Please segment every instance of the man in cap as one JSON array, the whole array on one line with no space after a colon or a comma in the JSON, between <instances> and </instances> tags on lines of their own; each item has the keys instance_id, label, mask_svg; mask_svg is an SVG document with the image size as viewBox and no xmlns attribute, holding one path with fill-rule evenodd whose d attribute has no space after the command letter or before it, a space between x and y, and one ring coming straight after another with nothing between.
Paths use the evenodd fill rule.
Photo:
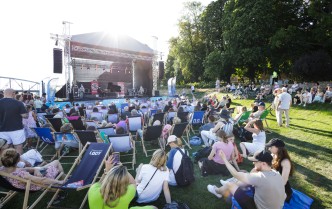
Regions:
<instances>
[{"instance_id":1,"label":"man in cap","mask_svg":"<svg viewBox=\"0 0 332 209\"><path fill-rule=\"evenodd\" d=\"M27 118L28 116L27 111L23 103L15 99L15 91L10 88L4 90L4 98L0 99L0 138L6 139L8 144L12 144L18 153L21 154L23 153L23 144L26 139L24 129L22 122L22 118Z\"/></svg>"},{"instance_id":2,"label":"man in cap","mask_svg":"<svg viewBox=\"0 0 332 209\"><path fill-rule=\"evenodd\" d=\"M219 129L223 129L226 133L228 135L230 135L233 131L233 123L228 119L230 119L229 112L225 109L223 109L220 114L220 118L214 128L212 128L208 131L201 131L201 136L204 143L203 147L211 146L212 142L216 141L217 137L216 138L216 133Z\"/></svg>"},{"instance_id":3,"label":"man in cap","mask_svg":"<svg viewBox=\"0 0 332 209\"><path fill-rule=\"evenodd\" d=\"M292 102L292 98L290 94L287 92L287 88L285 87L282 88L282 93L278 96L279 98L279 102L277 107L278 113L278 124L281 128L283 122L282 119L282 115L285 114L286 122L286 127L289 127L289 110Z\"/></svg>"},{"instance_id":4,"label":"man in cap","mask_svg":"<svg viewBox=\"0 0 332 209\"><path fill-rule=\"evenodd\" d=\"M281 209L283 206L285 198L285 190L282 178L280 174L276 171L271 168L272 164L272 156L269 152L261 151L255 153L253 157L247 158L252 161L255 167L251 173L238 172L228 161L223 151L220 151L220 156L224 161L227 168L230 172L234 178L241 182L237 182L239 183L229 182L225 183L222 187L218 188L212 184L207 186L209 192L213 194L219 198L228 191L232 193L234 197L241 207L245 209ZM243 187L239 184L251 185L255 188L254 197L249 196L243 189Z\"/></svg>"}]
</instances>

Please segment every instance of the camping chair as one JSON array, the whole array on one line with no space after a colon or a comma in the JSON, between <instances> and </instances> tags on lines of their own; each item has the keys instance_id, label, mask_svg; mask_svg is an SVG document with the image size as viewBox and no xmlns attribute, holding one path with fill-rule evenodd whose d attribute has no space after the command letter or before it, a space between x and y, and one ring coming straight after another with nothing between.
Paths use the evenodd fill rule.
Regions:
<instances>
[{"instance_id":1,"label":"camping chair","mask_svg":"<svg viewBox=\"0 0 332 209\"><path fill-rule=\"evenodd\" d=\"M116 123L118 123L119 119L119 114L117 113L113 113L115 114L108 114L107 117L107 122Z\"/></svg>"},{"instance_id":2,"label":"camping chair","mask_svg":"<svg viewBox=\"0 0 332 209\"><path fill-rule=\"evenodd\" d=\"M103 114L100 112L91 112L90 117L90 119L95 118L100 122L103 120Z\"/></svg>"},{"instance_id":3,"label":"camping chair","mask_svg":"<svg viewBox=\"0 0 332 209\"><path fill-rule=\"evenodd\" d=\"M194 135L195 133L194 126L201 126L205 123L203 123L204 117L205 112L203 111L195 111L192 116L189 124L189 131L192 131Z\"/></svg>"},{"instance_id":4,"label":"camping chair","mask_svg":"<svg viewBox=\"0 0 332 209\"><path fill-rule=\"evenodd\" d=\"M132 137L130 133L128 134L121 134L108 136L109 141L112 145L112 151L122 153L121 157L122 156L132 156L132 160L127 162L120 162L123 164L132 164L132 169L134 169L134 166L136 162L136 156L135 143L132 139ZM132 154L127 154L128 150L129 151L132 150Z\"/></svg>"},{"instance_id":5,"label":"camping chair","mask_svg":"<svg viewBox=\"0 0 332 209\"><path fill-rule=\"evenodd\" d=\"M46 127L45 128L39 127L36 128L32 128L32 129L36 134L38 138L36 149L42 154L45 149L48 145L54 145L55 141L50 128ZM49 157L51 156L51 162L56 156L56 152L54 155L43 155L43 157ZM42 142L39 146L40 141L42 141ZM44 143L46 145L43 147ZM40 150L37 149L41 148Z\"/></svg>"},{"instance_id":6,"label":"camping chair","mask_svg":"<svg viewBox=\"0 0 332 209\"><path fill-rule=\"evenodd\" d=\"M47 118L47 120L52 126L56 132L60 132L60 129L62 125L62 119L60 118Z\"/></svg>"},{"instance_id":7,"label":"camping chair","mask_svg":"<svg viewBox=\"0 0 332 209\"><path fill-rule=\"evenodd\" d=\"M54 191L55 190L51 189L51 185L44 185L33 183L29 180L0 171L0 186L10 191L4 192L0 192L1 194L5 194L6 196L1 198L0 201L0 209L3 206L19 193L24 193L24 199L22 209L33 209L47 193L50 190ZM30 191L30 188L31 184L37 185L38 186L43 188L41 189L44 189L43 193L37 198L31 206L28 206L29 195L30 193L34 193L39 191L41 190L36 190ZM26 184L25 189L22 189L14 187L5 177L15 179L21 182ZM63 174L64 173L59 173L56 179L58 180Z\"/></svg>"},{"instance_id":8,"label":"camping chair","mask_svg":"<svg viewBox=\"0 0 332 209\"><path fill-rule=\"evenodd\" d=\"M72 126L74 130L86 130L86 128L83 123L81 117L80 117L76 120L68 119Z\"/></svg>"},{"instance_id":9,"label":"camping chair","mask_svg":"<svg viewBox=\"0 0 332 209\"><path fill-rule=\"evenodd\" d=\"M54 207L52 205L58 194L62 190L71 190L80 191L84 189L88 188L95 183L101 170L103 166L103 162L106 160L109 155L111 148L111 144L99 143L86 143L82 150L67 174L65 178L66 183L60 187L59 187L49 203L48 204L47 208ZM86 194L79 208L83 208L87 199L87 194ZM77 185L78 181L83 183L81 185Z\"/></svg>"},{"instance_id":10,"label":"camping chair","mask_svg":"<svg viewBox=\"0 0 332 209\"><path fill-rule=\"evenodd\" d=\"M142 123L142 117L140 116L132 116L128 117L128 130L131 132L135 132L139 129L143 129L142 126L143 128Z\"/></svg>"},{"instance_id":11,"label":"camping chair","mask_svg":"<svg viewBox=\"0 0 332 209\"><path fill-rule=\"evenodd\" d=\"M92 143L97 143L96 133L94 131L86 130L75 130L74 133L76 134L77 138L78 139L80 143L79 144L79 152L81 152L83 147L89 142Z\"/></svg>"},{"instance_id":12,"label":"camping chair","mask_svg":"<svg viewBox=\"0 0 332 209\"><path fill-rule=\"evenodd\" d=\"M182 138L188 147L191 149L191 147L189 143L189 134L187 129L188 125L188 122L184 122L186 123L173 124L173 126L171 130L169 135L175 135L179 138ZM184 135L185 133L185 137L181 137ZM186 140L185 138L186 136Z\"/></svg>"},{"instance_id":13,"label":"camping chair","mask_svg":"<svg viewBox=\"0 0 332 209\"><path fill-rule=\"evenodd\" d=\"M188 122L189 119L188 114L189 116L189 112L178 112L177 114L178 115L176 116L180 118L182 123L187 122Z\"/></svg>"},{"instance_id":14,"label":"camping chair","mask_svg":"<svg viewBox=\"0 0 332 209\"><path fill-rule=\"evenodd\" d=\"M158 140L158 142L160 146L160 148L164 149L165 148L164 145L166 143L160 141L160 140L164 140L160 138L160 137L162 133L163 126L161 125L157 126L150 126L146 127L145 133L145 135L143 130L143 137L141 138L142 142L143 151L148 158L147 151L153 151L157 149L153 149L147 150L145 147L145 142L149 142Z\"/></svg>"}]
</instances>

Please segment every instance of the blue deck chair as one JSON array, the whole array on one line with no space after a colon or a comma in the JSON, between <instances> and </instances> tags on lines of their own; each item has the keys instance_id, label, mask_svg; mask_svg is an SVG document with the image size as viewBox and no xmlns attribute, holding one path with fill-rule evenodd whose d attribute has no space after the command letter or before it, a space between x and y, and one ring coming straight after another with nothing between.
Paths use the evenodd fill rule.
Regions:
<instances>
[{"instance_id":1,"label":"blue deck chair","mask_svg":"<svg viewBox=\"0 0 332 209\"><path fill-rule=\"evenodd\" d=\"M130 133L128 134L120 134L108 136L108 138L111 145L112 143L112 151L114 152L118 152L121 154L121 158L123 156L131 156L133 160L126 162L121 161L122 164L131 164L133 169L136 162L136 156L135 143L132 139L132 137ZM129 151L132 151L132 154L128 154Z\"/></svg>"},{"instance_id":2,"label":"blue deck chair","mask_svg":"<svg viewBox=\"0 0 332 209\"><path fill-rule=\"evenodd\" d=\"M31 129L36 133L36 134L38 138L37 145L37 150L42 154L44 150L45 150L48 145L53 145L55 144L55 140L52 133L50 128L46 127L45 128L39 127ZM53 155L43 155L43 157L51 157L51 161L52 160L56 157L56 153ZM40 141L42 142L39 146Z\"/></svg>"},{"instance_id":3,"label":"blue deck chair","mask_svg":"<svg viewBox=\"0 0 332 209\"><path fill-rule=\"evenodd\" d=\"M48 204L47 208L52 207L52 204L56 198L60 190L72 190L79 191L88 188L95 183L101 170L103 166L103 162L107 159L111 150L111 144L99 143L87 143L82 150L64 179L66 182L65 184L58 188L51 200ZM80 209L83 208L87 199L87 193L81 204ZM66 205L68 207L68 201Z\"/></svg>"},{"instance_id":4,"label":"blue deck chair","mask_svg":"<svg viewBox=\"0 0 332 209\"><path fill-rule=\"evenodd\" d=\"M120 109L119 113L122 114L124 111L124 107L128 106L129 108L129 104L127 103L123 103L120 105Z\"/></svg>"},{"instance_id":5,"label":"blue deck chair","mask_svg":"<svg viewBox=\"0 0 332 209\"><path fill-rule=\"evenodd\" d=\"M149 118L155 114L157 113L157 109L150 109L149 112Z\"/></svg>"},{"instance_id":6,"label":"blue deck chair","mask_svg":"<svg viewBox=\"0 0 332 209\"><path fill-rule=\"evenodd\" d=\"M107 122L116 123L120 122L119 121L119 114L117 113L113 113L115 114L108 114L107 117Z\"/></svg>"},{"instance_id":7,"label":"blue deck chair","mask_svg":"<svg viewBox=\"0 0 332 209\"><path fill-rule=\"evenodd\" d=\"M204 117L205 112L203 111L195 111L192 115L189 125L189 130L193 132L195 134L194 126L201 126L205 123L203 123Z\"/></svg>"}]
</instances>

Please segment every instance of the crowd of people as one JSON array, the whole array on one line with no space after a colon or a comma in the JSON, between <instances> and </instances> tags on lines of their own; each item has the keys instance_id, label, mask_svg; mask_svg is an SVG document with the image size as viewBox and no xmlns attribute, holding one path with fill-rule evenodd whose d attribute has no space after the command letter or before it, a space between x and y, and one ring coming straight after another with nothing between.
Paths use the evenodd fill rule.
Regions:
<instances>
[{"instance_id":1,"label":"crowd of people","mask_svg":"<svg viewBox=\"0 0 332 209\"><path fill-rule=\"evenodd\" d=\"M254 102L251 107L231 108L232 100L228 95L223 96L219 101L216 95L206 96L199 100L194 97L195 91L192 87L193 100L184 95L176 98L150 100L126 99L124 108L119 108L114 104L92 103L68 104L61 108L54 106L47 106L45 96L41 97L36 96L24 99L22 95L18 96L13 89L6 89L3 93L4 98L0 99L0 127L1 171L30 180L34 183L51 184L63 184L63 180L55 180L58 174L62 173L63 169L60 162L56 160L49 163L43 162L37 167L26 162L24 167L18 165L23 159L23 145L27 144L27 148L33 148L33 140L36 136L32 129L36 127L48 127L55 133L54 127L41 116L45 114L54 118L62 118L61 133L73 133L74 129L69 120L82 120L87 130L94 130L99 143L104 142L97 128L108 127L113 127L116 134L129 133L129 116L141 117L142 128L137 131L136 139L145 137L146 126L163 126L161 137L163 145L153 153L149 164L141 164L137 167L135 179L123 164L114 164L114 159L111 155L105 163L104 173L99 182L92 185L88 191L89 208L128 208L132 201L147 205L139 208L157 208L153 204L163 191L166 204L172 202L169 186L177 187L179 183L176 174L183 171L181 165L185 157L190 155L181 138L171 134L173 125L186 122L190 123L194 112L204 111L203 124L199 129L198 136L202 138L203 150L208 150L207 154L198 160L198 166L203 177L210 175L233 176L229 181L220 180L222 187L207 184L207 190L217 197L232 195L242 208L282 208L292 197L292 189L288 180L294 170L293 164L283 141L277 138L273 138L268 141L261 116L265 110L265 104L261 99ZM297 93L294 98L290 95L303 90L293 87L277 87L272 91L276 98L273 102L277 115L278 126L282 126L282 115L285 114L287 128L290 124L289 109L296 97L304 101ZM79 140L68 143L63 142L54 144L59 156L64 147L78 148ZM318 89L314 96L321 96L323 102L331 100L331 86L325 92ZM235 131L247 132L252 140L241 140L238 150ZM250 171L240 170L242 159L254 162L254 168ZM244 125L239 124L240 119L247 111L251 111ZM157 113L165 113L163 119L157 119L156 115L150 114L153 110ZM233 85L228 85L225 89L230 92L235 92L237 88ZM6 177L10 183L19 188L23 187L14 180ZM248 188L255 191L253 196L247 193ZM252 84L248 88L255 91L258 87ZM115 121L111 120L110 115L117 115ZM215 87L220 88L220 80ZM237 110L236 116L231 114Z\"/></svg>"}]
</instances>

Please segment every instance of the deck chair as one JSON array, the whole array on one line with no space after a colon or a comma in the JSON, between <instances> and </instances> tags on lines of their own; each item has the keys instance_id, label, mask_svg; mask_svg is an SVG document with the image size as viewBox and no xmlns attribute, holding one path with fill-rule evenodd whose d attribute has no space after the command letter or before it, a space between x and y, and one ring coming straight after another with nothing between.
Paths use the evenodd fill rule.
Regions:
<instances>
[{"instance_id":1,"label":"deck chair","mask_svg":"<svg viewBox=\"0 0 332 209\"><path fill-rule=\"evenodd\" d=\"M76 130L86 130L86 127L85 127L81 118L80 116L77 120L68 119L75 131Z\"/></svg>"},{"instance_id":2,"label":"deck chair","mask_svg":"<svg viewBox=\"0 0 332 209\"><path fill-rule=\"evenodd\" d=\"M85 123L87 127L92 126L98 128L98 126L96 122L94 121L85 121Z\"/></svg>"},{"instance_id":3,"label":"deck chair","mask_svg":"<svg viewBox=\"0 0 332 209\"><path fill-rule=\"evenodd\" d=\"M38 121L37 125L38 123L40 128L41 126L47 123L46 118L45 117L46 113L37 113L37 123Z\"/></svg>"},{"instance_id":4,"label":"deck chair","mask_svg":"<svg viewBox=\"0 0 332 209\"><path fill-rule=\"evenodd\" d=\"M101 137L104 142L105 143L109 143L108 138L108 136L112 135L116 135L116 132L114 127L104 127L102 128L97 128L98 131Z\"/></svg>"},{"instance_id":5,"label":"deck chair","mask_svg":"<svg viewBox=\"0 0 332 209\"><path fill-rule=\"evenodd\" d=\"M56 156L56 151L54 155L44 155L43 152L49 144L50 145L54 145L55 141L55 140L52 133L50 128L46 127L45 128L39 127L31 129L36 133L36 134L38 138L37 145L36 147L38 151L42 154L43 157L51 157L51 162ZM40 143L41 142L43 143Z\"/></svg>"},{"instance_id":6,"label":"deck chair","mask_svg":"<svg viewBox=\"0 0 332 209\"><path fill-rule=\"evenodd\" d=\"M171 111L173 112L168 112L167 115L165 124L167 124L168 121L172 121L173 118L177 116L177 112Z\"/></svg>"},{"instance_id":7,"label":"deck chair","mask_svg":"<svg viewBox=\"0 0 332 209\"><path fill-rule=\"evenodd\" d=\"M177 114L178 115L176 116L180 118L182 123L187 122L188 122L189 119L188 114L189 116L189 112L178 112Z\"/></svg>"},{"instance_id":8,"label":"deck chair","mask_svg":"<svg viewBox=\"0 0 332 209\"><path fill-rule=\"evenodd\" d=\"M47 120L52 126L56 132L60 132L60 129L62 125L62 119L60 118L47 118Z\"/></svg>"},{"instance_id":9,"label":"deck chair","mask_svg":"<svg viewBox=\"0 0 332 209\"><path fill-rule=\"evenodd\" d=\"M91 112L90 117L90 119L95 118L100 122L103 120L103 114L100 112Z\"/></svg>"},{"instance_id":10,"label":"deck chair","mask_svg":"<svg viewBox=\"0 0 332 209\"><path fill-rule=\"evenodd\" d=\"M119 119L119 114L117 113L113 113L115 114L108 114L107 117L107 122L116 123L118 123Z\"/></svg>"},{"instance_id":11,"label":"deck chair","mask_svg":"<svg viewBox=\"0 0 332 209\"><path fill-rule=\"evenodd\" d=\"M260 120L265 121L265 122L267 129L268 132L272 132L268 130L269 128L266 118L269 113L269 110L265 109L261 115L260 116Z\"/></svg>"},{"instance_id":12,"label":"deck chair","mask_svg":"<svg viewBox=\"0 0 332 209\"><path fill-rule=\"evenodd\" d=\"M93 143L97 143L96 133L94 131L86 130L75 130L74 133L76 134L77 138L78 139L80 143L79 144L79 152L81 152L83 148L88 142Z\"/></svg>"},{"instance_id":13,"label":"deck chair","mask_svg":"<svg viewBox=\"0 0 332 209\"><path fill-rule=\"evenodd\" d=\"M162 125L164 122L165 113L157 113L153 115L153 118L151 126L156 120L159 120Z\"/></svg>"},{"instance_id":14,"label":"deck chair","mask_svg":"<svg viewBox=\"0 0 332 209\"><path fill-rule=\"evenodd\" d=\"M145 134L143 132L143 137L141 138L142 142L143 151L145 154L147 158L148 156L147 152L156 150L157 149L153 149L147 150L145 146L145 142L157 141L155 140L157 140L159 144L161 149L163 149L165 148L164 145L166 143L159 141L162 140L160 137L162 133L163 126L161 125L157 126L150 126L146 127Z\"/></svg>"},{"instance_id":15,"label":"deck chair","mask_svg":"<svg viewBox=\"0 0 332 209\"><path fill-rule=\"evenodd\" d=\"M204 119L204 116L205 112L203 111L195 111L192 115L192 116L190 120L189 126L189 130L193 132L194 135L195 133L194 126L201 126L205 123L203 123Z\"/></svg>"},{"instance_id":16,"label":"deck chair","mask_svg":"<svg viewBox=\"0 0 332 209\"><path fill-rule=\"evenodd\" d=\"M240 127L243 123L247 121L251 113L251 111L247 111L243 113L240 118L236 121L235 121L234 125L236 125Z\"/></svg>"},{"instance_id":17,"label":"deck chair","mask_svg":"<svg viewBox=\"0 0 332 209\"><path fill-rule=\"evenodd\" d=\"M47 193L49 191L56 191L51 188L51 185L44 185L33 183L29 180L24 179L20 177L16 176L3 172L0 171L0 185L8 191L6 192L0 192L0 193L6 195L0 199L0 209L3 206L18 194L20 193L24 193L24 199L22 209L33 209ZM44 190L40 196L31 204L33 205L28 206L29 198L29 194L31 193L35 193L40 191L42 190L30 191L30 188L31 184L34 184L43 188ZM9 177L10 178L15 179L22 183L25 183L26 185L25 189L22 189L14 187L5 177ZM64 173L60 173L56 179L59 179L63 174Z\"/></svg>"},{"instance_id":18,"label":"deck chair","mask_svg":"<svg viewBox=\"0 0 332 209\"><path fill-rule=\"evenodd\" d=\"M142 126L143 128L142 123L142 117L140 116L132 116L128 117L128 130L131 132L135 132L139 129L143 129Z\"/></svg>"},{"instance_id":19,"label":"deck chair","mask_svg":"<svg viewBox=\"0 0 332 209\"><path fill-rule=\"evenodd\" d=\"M47 119L50 118L52 118L56 115L54 114L47 114L43 116Z\"/></svg>"},{"instance_id":20,"label":"deck chair","mask_svg":"<svg viewBox=\"0 0 332 209\"><path fill-rule=\"evenodd\" d=\"M79 142L76 136L72 133L67 133L55 132L53 133L55 141L56 142L62 143L71 147L79 148ZM77 157L77 155L75 156L65 155L67 156L62 155L58 157L59 162L62 158L67 158ZM64 163L60 162L63 164L67 164L68 163ZM71 162L70 164L72 164Z\"/></svg>"},{"instance_id":21,"label":"deck chair","mask_svg":"<svg viewBox=\"0 0 332 209\"><path fill-rule=\"evenodd\" d=\"M186 123L173 124L173 126L170 132L170 135L175 135L179 138L182 138L186 145L191 149L191 147L189 143L189 138L188 127L189 123L188 122L184 122ZM184 137L181 136L185 135L184 136Z\"/></svg>"},{"instance_id":22,"label":"deck chair","mask_svg":"<svg viewBox=\"0 0 332 209\"><path fill-rule=\"evenodd\" d=\"M82 150L67 174L64 180L69 180L65 184L58 188L51 200L48 204L47 208L54 207L52 205L58 194L62 190L71 190L80 191L84 189L88 188L95 183L101 170L103 166L103 162L106 160L109 155L111 148L111 144L99 143L86 143ZM82 209L86 203L87 197L87 192L79 208ZM82 182L82 184L77 185L77 182Z\"/></svg>"},{"instance_id":23,"label":"deck chair","mask_svg":"<svg viewBox=\"0 0 332 209\"><path fill-rule=\"evenodd\" d=\"M123 162L121 161L122 164L131 164L133 169L136 162L136 156L135 143L132 139L132 137L130 133L128 134L121 134L108 136L108 138L111 145L112 143L112 151L114 152L118 152L122 155L120 156L132 156L132 160L127 162ZM128 150L129 151L132 150L132 154L127 154Z\"/></svg>"},{"instance_id":24,"label":"deck chair","mask_svg":"<svg viewBox=\"0 0 332 209\"><path fill-rule=\"evenodd\" d=\"M93 109L85 109L84 112L85 113L84 116L86 119L90 119L91 114L92 110Z\"/></svg>"},{"instance_id":25,"label":"deck chair","mask_svg":"<svg viewBox=\"0 0 332 209\"><path fill-rule=\"evenodd\" d=\"M157 109L150 109L149 112L149 118L157 113Z\"/></svg>"}]
</instances>

